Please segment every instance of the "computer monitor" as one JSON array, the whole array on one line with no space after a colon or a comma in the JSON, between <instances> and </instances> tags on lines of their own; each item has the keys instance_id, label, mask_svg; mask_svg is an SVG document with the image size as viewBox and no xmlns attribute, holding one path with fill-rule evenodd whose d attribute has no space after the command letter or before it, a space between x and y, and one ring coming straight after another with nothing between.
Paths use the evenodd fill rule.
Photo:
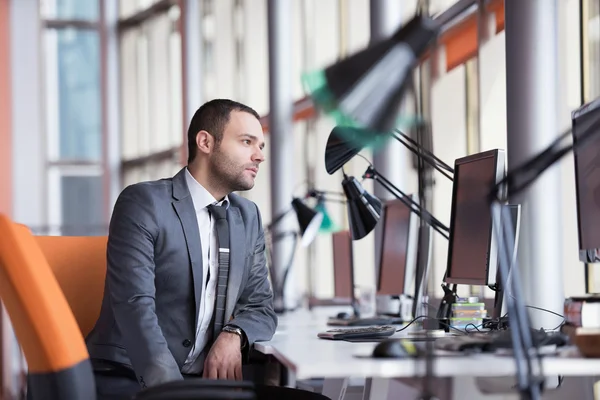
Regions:
<instances>
[{"instance_id":1,"label":"computer monitor","mask_svg":"<svg viewBox=\"0 0 600 400\"><path fill-rule=\"evenodd\" d=\"M333 252L334 278L334 292L336 298L345 298L352 299L354 295L353 258L352 240L349 230L337 232L332 234Z\"/></svg>"},{"instance_id":2,"label":"computer monitor","mask_svg":"<svg viewBox=\"0 0 600 400\"><path fill-rule=\"evenodd\" d=\"M496 149L461 158L455 161L449 239L448 258L445 282L455 284L478 285L494 287L496 283L498 257L496 234L493 230L491 208L489 194L493 185L499 182L506 174L505 165L505 154L503 150Z\"/></svg>"},{"instance_id":3,"label":"computer monitor","mask_svg":"<svg viewBox=\"0 0 600 400\"><path fill-rule=\"evenodd\" d=\"M595 135L586 142L585 146L576 147L581 136L586 133L590 126L600 118L600 99L597 99L572 112L572 132L574 147L574 158L576 193L579 249L579 259L586 263L600 263L600 135Z\"/></svg>"},{"instance_id":4,"label":"computer monitor","mask_svg":"<svg viewBox=\"0 0 600 400\"><path fill-rule=\"evenodd\" d=\"M415 289L414 282L416 271L416 264L418 240L418 231L419 225L418 216L412 212L401 200L394 199L386 202L384 206L382 224L382 238L378 256L379 264L378 273L377 294L393 296L407 295L412 297ZM410 196L413 201L417 201L414 196Z\"/></svg>"}]
</instances>

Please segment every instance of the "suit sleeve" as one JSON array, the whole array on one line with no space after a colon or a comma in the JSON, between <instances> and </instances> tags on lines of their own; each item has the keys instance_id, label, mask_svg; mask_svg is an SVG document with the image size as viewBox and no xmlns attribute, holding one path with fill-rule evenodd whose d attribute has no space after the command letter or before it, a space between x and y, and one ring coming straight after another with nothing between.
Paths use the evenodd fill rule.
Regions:
<instances>
[{"instance_id":1,"label":"suit sleeve","mask_svg":"<svg viewBox=\"0 0 600 400\"><path fill-rule=\"evenodd\" d=\"M117 325L123 335L125 347L141 387L150 387L164 382L183 379L178 366L168 347L166 340L158 323L155 306L155 283L154 243L158 234L157 215L153 207L152 197L142 185L134 185L125 189L117 200L110 223L107 252L107 275L106 284Z\"/></svg>"},{"instance_id":2,"label":"suit sleeve","mask_svg":"<svg viewBox=\"0 0 600 400\"><path fill-rule=\"evenodd\" d=\"M273 308L273 295L270 282L268 278L268 271L266 263L266 248L260 212L256 207L257 212L258 236L254 250L253 261L246 285L243 289L239 299L234 310L233 318L229 323L237 326L243 330L250 346L257 341L266 341L271 340L277 325L277 317Z\"/></svg>"}]
</instances>

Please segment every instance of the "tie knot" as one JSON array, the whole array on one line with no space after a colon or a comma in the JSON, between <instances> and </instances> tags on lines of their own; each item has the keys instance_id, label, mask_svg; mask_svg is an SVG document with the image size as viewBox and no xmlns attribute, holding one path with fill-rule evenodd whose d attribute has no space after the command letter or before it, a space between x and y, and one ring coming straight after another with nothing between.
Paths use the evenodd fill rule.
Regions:
<instances>
[{"instance_id":1,"label":"tie knot","mask_svg":"<svg viewBox=\"0 0 600 400\"><path fill-rule=\"evenodd\" d=\"M207 206L207 208L212 217L216 220L222 219L226 219L226 207L217 205L215 204L211 204Z\"/></svg>"}]
</instances>

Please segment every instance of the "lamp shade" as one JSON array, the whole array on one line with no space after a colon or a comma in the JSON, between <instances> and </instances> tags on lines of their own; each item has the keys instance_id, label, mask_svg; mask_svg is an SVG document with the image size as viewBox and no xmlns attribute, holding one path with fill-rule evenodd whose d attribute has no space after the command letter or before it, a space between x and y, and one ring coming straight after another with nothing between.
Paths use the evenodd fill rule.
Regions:
<instances>
[{"instance_id":1,"label":"lamp shade","mask_svg":"<svg viewBox=\"0 0 600 400\"><path fill-rule=\"evenodd\" d=\"M301 246L308 246L314 240L318 233L323 219L323 214L310 208L299 198L294 198L292 202L292 207L296 213L301 235Z\"/></svg>"},{"instance_id":2,"label":"lamp shade","mask_svg":"<svg viewBox=\"0 0 600 400\"><path fill-rule=\"evenodd\" d=\"M342 167L365 147L379 147L385 143L391 136L388 134L377 134L364 129L346 126L335 126L331 132L326 145L325 154L325 166L327 171L330 175L336 172Z\"/></svg>"},{"instance_id":3,"label":"lamp shade","mask_svg":"<svg viewBox=\"0 0 600 400\"><path fill-rule=\"evenodd\" d=\"M315 205L315 210L322 214L323 218L318 232L325 233L336 232L338 229L336 225L331 218L329 214L325 205L325 200L322 198L318 200L316 207Z\"/></svg>"},{"instance_id":4,"label":"lamp shade","mask_svg":"<svg viewBox=\"0 0 600 400\"><path fill-rule=\"evenodd\" d=\"M376 226L381 216L382 204L380 200L366 192L360 183L353 177L346 176L342 182L342 186L347 199L347 206L350 229L353 241L361 239L370 233Z\"/></svg>"},{"instance_id":5,"label":"lamp shade","mask_svg":"<svg viewBox=\"0 0 600 400\"><path fill-rule=\"evenodd\" d=\"M392 37L376 43L357 53L339 61L319 73L305 76L304 83L317 106L327 112L340 114L338 121L345 120L359 127L367 128L380 132L390 132L398 123L397 118L405 87L418 61L437 34L438 28L434 20L425 16L417 15L409 22L400 28Z\"/></svg>"}]
</instances>

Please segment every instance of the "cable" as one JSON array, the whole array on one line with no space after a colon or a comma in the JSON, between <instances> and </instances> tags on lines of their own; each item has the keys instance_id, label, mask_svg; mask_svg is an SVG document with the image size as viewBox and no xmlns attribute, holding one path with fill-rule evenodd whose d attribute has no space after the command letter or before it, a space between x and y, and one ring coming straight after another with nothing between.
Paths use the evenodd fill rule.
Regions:
<instances>
[{"instance_id":1,"label":"cable","mask_svg":"<svg viewBox=\"0 0 600 400\"><path fill-rule=\"evenodd\" d=\"M537 307L538 306L525 305L526 309L527 308L533 309L549 313L559 317L563 319L563 320L556 328L552 329L552 331L556 331L557 330L563 325L566 323L566 317L563 315L545 308ZM514 298L515 297L511 294L508 295Z\"/></svg>"},{"instance_id":2,"label":"cable","mask_svg":"<svg viewBox=\"0 0 600 400\"><path fill-rule=\"evenodd\" d=\"M436 319L429 316L423 315L424 316L419 316L414 318L401 328L397 329L396 332L400 332L405 330L406 329L412 324L418 320L425 318L430 319ZM438 321L438 323L449 328L461 333L461 334L465 335L467 334L466 332L451 325L447 323L441 322L443 321Z\"/></svg>"},{"instance_id":3,"label":"cable","mask_svg":"<svg viewBox=\"0 0 600 400\"><path fill-rule=\"evenodd\" d=\"M373 167L373 164L363 155L359 153L356 154L356 155L366 161L369 165L369 166Z\"/></svg>"}]
</instances>

